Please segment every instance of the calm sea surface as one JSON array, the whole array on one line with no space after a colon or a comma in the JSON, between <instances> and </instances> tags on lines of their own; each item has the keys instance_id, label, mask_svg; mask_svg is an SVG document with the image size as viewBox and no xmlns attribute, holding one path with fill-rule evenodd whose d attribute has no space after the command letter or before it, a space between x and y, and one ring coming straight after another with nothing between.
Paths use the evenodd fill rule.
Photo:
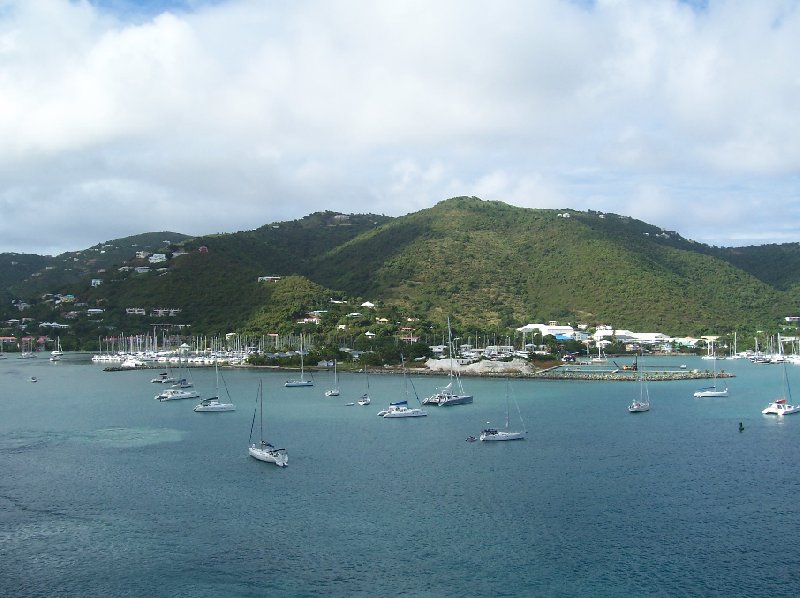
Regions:
<instances>
[{"instance_id":1,"label":"calm sea surface","mask_svg":"<svg viewBox=\"0 0 800 598\"><path fill-rule=\"evenodd\" d=\"M402 377L370 375L371 406L349 406L366 388L363 374L341 375L341 397L324 397L331 375L315 373L316 387L284 389L285 372L225 369L223 375L237 412L194 414L195 400L159 403L152 398L162 386L149 383L157 371L106 373L101 366L74 361L20 360L11 357L0 362L0 596L31 596L797 596L800 592L800 473L800 414L781 420L759 413L781 390L781 367L722 360L718 366L736 373L729 398L694 399L697 381L649 383L652 411L633 415L625 407L639 393L636 382L511 381L529 435L526 440L506 443L464 442L489 422L501 427L505 416L505 381L466 378L465 388L476 396L473 405L429 409L428 418L385 420L375 415L384 404L402 397ZM289 452L289 467L282 469L249 458L247 448L259 380L263 382L267 438ZM214 370L192 370L196 389L205 397L214 392ZM708 361L675 357L644 362L707 368ZM445 378L415 377L414 386L422 398ZM800 390L800 366L787 366L796 386Z\"/></svg>"}]
</instances>

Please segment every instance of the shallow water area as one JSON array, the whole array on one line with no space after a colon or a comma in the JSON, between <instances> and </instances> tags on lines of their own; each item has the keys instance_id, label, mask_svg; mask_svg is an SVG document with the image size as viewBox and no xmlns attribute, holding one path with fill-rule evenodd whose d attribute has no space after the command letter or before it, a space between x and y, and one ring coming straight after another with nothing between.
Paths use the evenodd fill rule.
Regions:
<instances>
[{"instance_id":1,"label":"shallow water area","mask_svg":"<svg viewBox=\"0 0 800 598\"><path fill-rule=\"evenodd\" d=\"M800 519L792 508L800 483L794 464L800 433L800 414L781 419L761 415L761 409L781 393L782 366L723 360L716 365L737 375L728 379L730 397L698 399L691 395L703 381L650 382L651 411L630 415L626 407L640 393L637 382L511 380L510 426L520 426L515 400L527 430L526 440L496 443L464 442L486 426L505 426L506 382L500 379L463 379L465 389L476 397L472 405L427 408L428 417L387 420L375 415L390 402L406 398L401 375L369 376L371 406L350 406L365 390L364 375L339 373L340 397L325 397L333 373L314 372L314 388L284 388L287 372L250 369L220 370L236 412L193 413L198 399L156 402L152 371L110 372L67 355L61 362L0 360L0 459L0 594L7 596L257 596L364 595L457 596L487 594L545 596L645 596L654 595L795 596L800 585L782 562L798 555ZM289 452L289 466L282 469L247 456L251 430L258 441L257 391L264 381L264 438ZM447 381L443 376L412 377L411 406ZM204 399L215 393L214 370L192 369L195 388ZM645 366L679 361L704 370L709 365L698 358L644 358ZM788 365L791 381L800 380L800 367Z\"/></svg>"}]
</instances>

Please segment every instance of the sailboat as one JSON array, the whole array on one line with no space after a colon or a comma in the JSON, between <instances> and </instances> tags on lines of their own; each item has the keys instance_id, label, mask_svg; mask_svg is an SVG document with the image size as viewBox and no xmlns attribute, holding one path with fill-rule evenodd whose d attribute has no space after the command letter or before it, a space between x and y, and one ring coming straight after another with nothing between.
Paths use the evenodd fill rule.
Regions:
<instances>
[{"instance_id":1,"label":"sailboat","mask_svg":"<svg viewBox=\"0 0 800 598\"><path fill-rule=\"evenodd\" d=\"M301 374L299 379L290 379L285 382L285 387L309 387L314 385L313 380L306 380L304 376L303 346L303 340L301 335L300 356Z\"/></svg>"},{"instance_id":2,"label":"sailboat","mask_svg":"<svg viewBox=\"0 0 800 598\"><path fill-rule=\"evenodd\" d=\"M180 374L181 376L172 384L171 388L189 388L193 387L193 382L190 377L188 365L184 365L183 368L184 372Z\"/></svg>"},{"instance_id":3,"label":"sailboat","mask_svg":"<svg viewBox=\"0 0 800 598\"><path fill-rule=\"evenodd\" d=\"M285 449L281 448L276 448L271 444L264 440L263 423L263 382L260 380L258 390L258 401L251 425L250 440L250 445L248 449L249 455L258 460L273 463L280 467L285 467L288 462L288 455ZM260 442L258 445L252 442L256 411L260 412Z\"/></svg>"},{"instance_id":4,"label":"sailboat","mask_svg":"<svg viewBox=\"0 0 800 598\"><path fill-rule=\"evenodd\" d=\"M369 381L368 370L365 364L364 369L366 383L366 387L365 391L357 402L359 405L364 406L369 405L371 402L369 391Z\"/></svg>"},{"instance_id":5,"label":"sailboat","mask_svg":"<svg viewBox=\"0 0 800 598\"><path fill-rule=\"evenodd\" d=\"M60 342L60 337L57 337L57 342L56 346L53 351L51 351L50 361L55 362L59 361L63 355L63 353Z\"/></svg>"},{"instance_id":6,"label":"sailboat","mask_svg":"<svg viewBox=\"0 0 800 598\"><path fill-rule=\"evenodd\" d=\"M787 368L785 359L783 362L783 375L782 379L783 387L783 396L771 402L767 407L762 410L762 414L768 414L781 416L794 413L800 411L800 405L793 405L789 403L792 400ZM779 344L780 347L780 339Z\"/></svg>"},{"instance_id":7,"label":"sailboat","mask_svg":"<svg viewBox=\"0 0 800 598\"><path fill-rule=\"evenodd\" d=\"M192 409L196 412L214 412L235 411L235 405L231 403L222 403L219 399L219 377L218 364L215 363L216 385L216 391L215 396L203 400Z\"/></svg>"},{"instance_id":8,"label":"sailboat","mask_svg":"<svg viewBox=\"0 0 800 598\"><path fill-rule=\"evenodd\" d=\"M473 396L465 393L459 376L454 367L454 347L451 334L450 320L448 316L448 332L450 363L450 382L444 387L436 390L438 391L421 402L424 404L431 404L439 406L447 406L473 403ZM455 380L459 389L457 393L453 391L453 381Z\"/></svg>"},{"instance_id":9,"label":"sailboat","mask_svg":"<svg viewBox=\"0 0 800 598\"><path fill-rule=\"evenodd\" d=\"M509 414L509 390L510 384L508 379L506 379L506 410L505 427L502 431L495 428L486 428L482 430L479 439L482 441L502 441L524 439L526 433L520 411L515 398L515 402L522 427L522 431L513 431L510 429Z\"/></svg>"},{"instance_id":10,"label":"sailboat","mask_svg":"<svg viewBox=\"0 0 800 598\"><path fill-rule=\"evenodd\" d=\"M637 413L649 411L650 407L649 392L643 371L643 368L638 366L638 360L637 358L636 368L638 372L639 388L639 398L632 401L627 410L631 413Z\"/></svg>"},{"instance_id":11,"label":"sailboat","mask_svg":"<svg viewBox=\"0 0 800 598\"><path fill-rule=\"evenodd\" d=\"M337 367L337 363L334 359L334 383L333 387L325 392L325 395L329 397L338 396L340 393L338 384Z\"/></svg>"},{"instance_id":12,"label":"sailboat","mask_svg":"<svg viewBox=\"0 0 800 598\"><path fill-rule=\"evenodd\" d=\"M700 389L692 394L695 398L718 397L728 397L728 391L727 382L723 388L718 388L716 383L717 377L716 358L714 361L713 377L714 385Z\"/></svg>"},{"instance_id":13,"label":"sailboat","mask_svg":"<svg viewBox=\"0 0 800 598\"><path fill-rule=\"evenodd\" d=\"M420 408L408 408L408 398L403 400L391 403L388 408L380 411L378 415L384 418L396 418L419 417L427 416L427 411ZM403 370L403 384L405 397L408 397L408 380L402 354L401 356L401 362ZM421 408L421 403L412 382L411 383L416 398Z\"/></svg>"}]
</instances>

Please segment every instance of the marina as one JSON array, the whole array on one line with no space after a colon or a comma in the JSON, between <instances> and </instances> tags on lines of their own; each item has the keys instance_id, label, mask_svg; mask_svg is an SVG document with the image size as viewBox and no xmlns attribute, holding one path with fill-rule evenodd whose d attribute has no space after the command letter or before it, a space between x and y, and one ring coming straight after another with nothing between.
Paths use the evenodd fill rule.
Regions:
<instances>
[{"instance_id":1,"label":"marina","mask_svg":"<svg viewBox=\"0 0 800 598\"><path fill-rule=\"evenodd\" d=\"M339 397L325 397L324 388L284 388L286 372L259 368L226 368L225 381L238 410L199 416L192 411L197 401L153 401L152 370L109 375L102 366L66 353L62 360L6 360L0 363L4 416L0 421L2 549L0 591L7 596L164 595L218 596L375 595L466 596L503 592L516 596L618 596L673 595L794 596L796 584L790 571L770 568L776 554L797 554L800 541L785 518L763 517L763 504L791 505L797 494L796 473L790 465L800 437L800 420L760 413L781 392L778 369L741 360L724 364L731 373L729 397L696 400L694 380L676 380L650 385L651 410L631 417L627 409L639 386L635 381L470 378L469 389L475 401L452 409L430 409L428 416L387 423L375 413L404 396L397 376L370 376L371 406L347 407L364 393L364 374L338 371ZM292 454L289 466L279 468L248 456L248 437L262 382L266 440ZM514 442L471 442L485 429L505 430L510 395L512 428L518 406L525 425L525 438ZM448 375L410 375L419 396L427 396L447 383ZM215 387L214 367L191 370L196 389ZM699 357L687 359L687 370L705 369ZM645 371L658 370L659 358L644 358ZM410 577L395 570L399 560L416 573ZM800 367L786 364L789 377L800 378Z\"/></svg>"}]
</instances>

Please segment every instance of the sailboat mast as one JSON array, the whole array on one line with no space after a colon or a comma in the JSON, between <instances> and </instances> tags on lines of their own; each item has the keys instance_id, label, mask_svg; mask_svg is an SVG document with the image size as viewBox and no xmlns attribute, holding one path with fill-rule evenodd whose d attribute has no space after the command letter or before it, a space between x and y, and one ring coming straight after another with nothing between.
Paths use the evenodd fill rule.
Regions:
<instances>
[{"instance_id":1,"label":"sailboat mast","mask_svg":"<svg viewBox=\"0 0 800 598\"><path fill-rule=\"evenodd\" d=\"M263 382L260 381L259 385L260 407L260 438L262 442L264 438L263 433Z\"/></svg>"}]
</instances>

